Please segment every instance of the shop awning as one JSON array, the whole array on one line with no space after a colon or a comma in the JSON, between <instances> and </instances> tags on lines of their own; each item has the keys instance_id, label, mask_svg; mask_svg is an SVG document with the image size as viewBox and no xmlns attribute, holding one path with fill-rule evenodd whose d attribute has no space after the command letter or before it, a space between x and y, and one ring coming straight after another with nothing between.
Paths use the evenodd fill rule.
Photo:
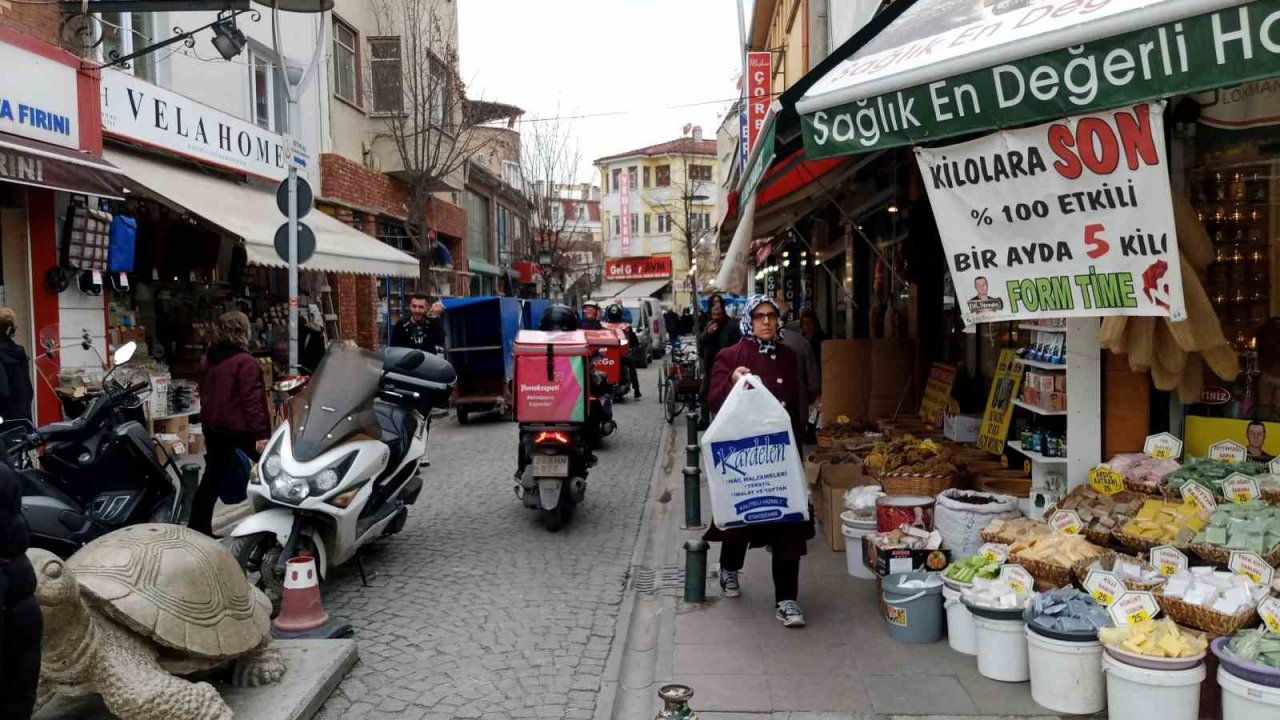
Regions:
<instances>
[{"instance_id":1,"label":"shop awning","mask_svg":"<svg viewBox=\"0 0 1280 720\"><path fill-rule=\"evenodd\" d=\"M670 279L655 279L633 282L611 281L602 282L601 289L594 296L600 298L640 298L651 297L663 291L670 283Z\"/></svg>"},{"instance_id":2,"label":"shop awning","mask_svg":"<svg viewBox=\"0 0 1280 720\"><path fill-rule=\"evenodd\" d=\"M118 168L89 154L7 133L0 132L0 181L113 199L123 199L125 178Z\"/></svg>"},{"instance_id":3,"label":"shop awning","mask_svg":"<svg viewBox=\"0 0 1280 720\"><path fill-rule=\"evenodd\" d=\"M1258 37L1275 5L1269 0L1112 0L1108 2L991 2L987 0L919 0L900 12L888 25L856 47L846 42L836 65L825 69L796 102L808 157L819 158L931 141L949 137L1030 123L1276 75L1280 57L1275 51L1260 52Z\"/></svg>"},{"instance_id":4,"label":"shop awning","mask_svg":"<svg viewBox=\"0 0 1280 720\"><path fill-rule=\"evenodd\" d=\"M502 274L502 270L498 266L481 259L470 257L468 259L469 270L475 274L483 274L497 276Z\"/></svg>"},{"instance_id":5,"label":"shop awning","mask_svg":"<svg viewBox=\"0 0 1280 720\"><path fill-rule=\"evenodd\" d=\"M278 210L273 192L205 173L191 166L186 167L118 148L108 148L104 153L111 162L121 168L131 181L155 198L198 215L208 222L245 240L249 264L287 268L274 249L274 234L285 219ZM316 234L317 248L313 257L302 266L305 270L414 278L420 275L419 260L314 209L303 220Z\"/></svg>"}]
</instances>

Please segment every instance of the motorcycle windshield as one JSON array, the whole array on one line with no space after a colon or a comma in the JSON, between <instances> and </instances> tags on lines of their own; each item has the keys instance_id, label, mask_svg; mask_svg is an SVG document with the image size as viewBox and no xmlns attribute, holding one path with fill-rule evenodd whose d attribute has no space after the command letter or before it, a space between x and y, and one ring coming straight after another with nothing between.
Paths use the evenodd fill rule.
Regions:
<instances>
[{"instance_id":1,"label":"motorcycle windshield","mask_svg":"<svg viewBox=\"0 0 1280 720\"><path fill-rule=\"evenodd\" d=\"M374 408L383 369L382 357L370 351L335 345L330 348L305 389L291 401L290 419L293 456L300 461L309 461L358 434L375 439L380 438L381 432Z\"/></svg>"}]
</instances>

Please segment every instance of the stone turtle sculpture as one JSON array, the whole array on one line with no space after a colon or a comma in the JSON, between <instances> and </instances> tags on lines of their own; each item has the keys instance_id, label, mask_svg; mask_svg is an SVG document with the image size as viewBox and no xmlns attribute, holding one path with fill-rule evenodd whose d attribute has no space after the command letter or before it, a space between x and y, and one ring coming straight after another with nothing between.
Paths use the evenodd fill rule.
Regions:
<instances>
[{"instance_id":1,"label":"stone turtle sculpture","mask_svg":"<svg viewBox=\"0 0 1280 720\"><path fill-rule=\"evenodd\" d=\"M255 686L279 681L286 669L279 651L270 645L270 602L261 591L250 585L232 555L211 538L186 528L167 524L143 524L114 531L86 545L65 562L41 549L27 551L37 577L37 595L45 623L38 707L55 694L74 695L100 694L108 710L123 720L229 720L233 714L211 684L190 681L175 676L203 672L234 661L233 680L238 685Z\"/></svg>"}]
</instances>

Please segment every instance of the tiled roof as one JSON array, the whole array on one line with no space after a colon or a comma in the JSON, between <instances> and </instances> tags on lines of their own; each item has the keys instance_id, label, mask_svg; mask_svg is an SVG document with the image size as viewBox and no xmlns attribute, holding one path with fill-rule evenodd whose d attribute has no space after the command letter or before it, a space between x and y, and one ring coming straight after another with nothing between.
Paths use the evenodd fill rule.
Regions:
<instances>
[{"instance_id":1,"label":"tiled roof","mask_svg":"<svg viewBox=\"0 0 1280 720\"><path fill-rule=\"evenodd\" d=\"M596 164L619 158L635 156L660 156L674 154L683 154L716 156L716 140L695 140L691 137L683 137L678 139L600 158L595 161Z\"/></svg>"}]
</instances>

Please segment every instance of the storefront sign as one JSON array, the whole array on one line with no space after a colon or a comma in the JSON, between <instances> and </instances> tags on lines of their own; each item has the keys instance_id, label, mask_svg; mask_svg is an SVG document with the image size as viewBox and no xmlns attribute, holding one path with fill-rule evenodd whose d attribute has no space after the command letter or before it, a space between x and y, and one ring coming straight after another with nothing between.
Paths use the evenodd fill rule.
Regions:
<instances>
[{"instance_id":1,"label":"storefront sign","mask_svg":"<svg viewBox=\"0 0 1280 720\"><path fill-rule=\"evenodd\" d=\"M800 103L806 155L812 159L930 141L963 134L1042 121L1071 114L1234 85L1280 75L1280 44L1274 36L1274 23L1280 16L1280 0L1263 0L1077 44L1005 63L1001 57L1016 57L1019 35L1052 33L1055 25L1095 22L1119 11L1143 18L1134 3L1103 0L1049 0L1033 3L1008 3L1015 11L1002 18L970 17L945 2L924 4L922 11L936 10L962 19L952 27L925 28L915 44L867 46L885 50L882 56L856 56L827 77L849 76L861 62L867 82L928 62L943 61L950 54L959 62L1001 43L1005 48L989 53L987 67L947 76L945 68L936 72L940 79L885 92L868 87L866 92L844 91L839 105L825 107L820 95L838 88L818 83Z\"/></svg>"},{"instance_id":2,"label":"storefront sign","mask_svg":"<svg viewBox=\"0 0 1280 720\"><path fill-rule=\"evenodd\" d=\"M1018 593L1030 593L1034 588L1034 577L1022 565L1005 565L1000 569L999 579L1007 583Z\"/></svg>"},{"instance_id":3,"label":"storefront sign","mask_svg":"<svg viewBox=\"0 0 1280 720\"><path fill-rule=\"evenodd\" d=\"M1097 466L1089 472L1089 487L1097 492L1108 496L1117 494L1124 489L1124 480L1121 474L1109 468L1102 466Z\"/></svg>"},{"instance_id":4,"label":"storefront sign","mask_svg":"<svg viewBox=\"0 0 1280 720\"><path fill-rule=\"evenodd\" d=\"M1049 522L1052 527L1058 532L1074 535L1079 534L1083 527L1083 524L1079 515L1075 511L1059 510L1052 515Z\"/></svg>"},{"instance_id":5,"label":"storefront sign","mask_svg":"<svg viewBox=\"0 0 1280 720\"><path fill-rule=\"evenodd\" d=\"M1089 571L1084 582L1084 587L1094 598L1097 602L1105 607L1111 606L1127 589L1119 576L1112 572L1098 569L1094 569Z\"/></svg>"},{"instance_id":6,"label":"storefront sign","mask_svg":"<svg viewBox=\"0 0 1280 720\"><path fill-rule=\"evenodd\" d=\"M1233 473L1221 482L1224 496L1229 502L1240 503L1248 502L1260 497L1260 491L1256 479L1240 473Z\"/></svg>"},{"instance_id":7,"label":"storefront sign","mask_svg":"<svg viewBox=\"0 0 1280 720\"><path fill-rule=\"evenodd\" d=\"M957 374L957 370L955 366L935 362L931 366L920 410L922 418L928 423L936 427L941 426L943 417L951 401L951 394Z\"/></svg>"},{"instance_id":8,"label":"storefront sign","mask_svg":"<svg viewBox=\"0 0 1280 720\"><path fill-rule=\"evenodd\" d=\"M75 68L6 43L0 43L0 88L0 131L69 148L80 149L80 134L77 92L78 79Z\"/></svg>"},{"instance_id":9,"label":"storefront sign","mask_svg":"<svg viewBox=\"0 0 1280 720\"><path fill-rule=\"evenodd\" d=\"M1258 607L1259 614L1267 628L1273 633L1280 633L1280 598L1270 596L1260 601Z\"/></svg>"},{"instance_id":10,"label":"storefront sign","mask_svg":"<svg viewBox=\"0 0 1280 720\"><path fill-rule=\"evenodd\" d=\"M1208 449L1207 457L1211 459L1233 464L1242 462L1246 460L1248 455L1246 446L1242 445L1234 440L1221 440L1210 445Z\"/></svg>"},{"instance_id":11,"label":"storefront sign","mask_svg":"<svg viewBox=\"0 0 1280 720\"><path fill-rule=\"evenodd\" d=\"M1270 585L1274 577L1274 569L1259 555L1253 552L1235 550L1230 553L1228 568L1236 574L1248 577L1252 583L1263 585Z\"/></svg>"},{"instance_id":12,"label":"storefront sign","mask_svg":"<svg viewBox=\"0 0 1280 720\"><path fill-rule=\"evenodd\" d=\"M1217 505L1212 492L1201 485L1193 482L1187 482L1182 487L1180 493L1185 503L1192 504L1201 510L1202 514L1210 514L1216 509Z\"/></svg>"},{"instance_id":13,"label":"storefront sign","mask_svg":"<svg viewBox=\"0 0 1280 720\"><path fill-rule=\"evenodd\" d=\"M99 168L87 162L65 161L0 146L0 181L11 183L41 187L75 193L82 193L111 198L122 198L122 176L111 171L105 163Z\"/></svg>"},{"instance_id":14,"label":"storefront sign","mask_svg":"<svg viewBox=\"0 0 1280 720\"><path fill-rule=\"evenodd\" d=\"M104 133L151 146L240 172L279 181L288 175L289 153L281 136L223 112L120 71L108 69L101 73L101 108Z\"/></svg>"},{"instance_id":15,"label":"storefront sign","mask_svg":"<svg viewBox=\"0 0 1280 720\"><path fill-rule=\"evenodd\" d=\"M609 259L605 261L605 280L613 280L669 279L671 275L671 257L659 256L647 257Z\"/></svg>"},{"instance_id":16,"label":"storefront sign","mask_svg":"<svg viewBox=\"0 0 1280 720\"><path fill-rule=\"evenodd\" d=\"M747 52L747 90L748 152L752 149L760 136L768 109L772 102L771 90L772 70L772 53L768 51Z\"/></svg>"},{"instance_id":17,"label":"storefront sign","mask_svg":"<svg viewBox=\"0 0 1280 720\"><path fill-rule=\"evenodd\" d=\"M1000 132L955 146L916 150L957 291L964 294L960 312L966 325L982 322L1119 315L1160 316L1178 320L1186 317L1174 225L1162 117L1163 103L1142 104L1103 113L1074 117L1021 130Z\"/></svg>"},{"instance_id":18,"label":"storefront sign","mask_svg":"<svg viewBox=\"0 0 1280 720\"><path fill-rule=\"evenodd\" d=\"M618 189L619 193L620 254L624 256L631 254L631 231L630 176L628 171L624 169L619 175Z\"/></svg>"},{"instance_id":19,"label":"storefront sign","mask_svg":"<svg viewBox=\"0 0 1280 720\"><path fill-rule=\"evenodd\" d=\"M1010 348L1001 351L991 386L987 403L979 433L977 446L993 454L1003 455L1007 434L1013 411L1012 401L1018 397L1023 376L1024 365L1017 360L1016 352Z\"/></svg>"},{"instance_id":20,"label":"storefront sign","mask_svg":"<svg viewBox=\"0 0 1280 720\"><path fill-rule=\"evenodd\" d=\"M1189 567L1188 557L1174 546L1164 545L1153 548L1149 554L1151 565L1157 569L1163 576L1168 577L1185 570Z\"/></svg>"},{"instance_id":21,"label":"storefront sign","mask_svg":"<svg viewBox=\"0 0 1280 720\"><path fill-rule=\"evenodd\" d=\"M1192 457L1210 457L1223 458L1229 462L1238 462L1246 459L1268 463L1273 457L1280 456L1280 423L1189 415L1185 419L1184 437L1185 441L1185 455Z\"/></svg>"},{"instance_id":22,"label":"storefront sign","mask_svg":"<svg viewBox=\"0 0 1280 720\"><path fill-rule=\"evenodd\" d=\"M1203 389L1199 399L1199 403L1207 405L1220 405L1225 404L1231 401L1232 395L1230 391L1224 388L1216 386L1208 386Z\"/></svg>"},{"instance_id":23,"label":"storefront sign","mask_svg":"<svg viewBox=\"0 0 1280 720\"><path fill-rule=\"evenodd\" d=\"M1143 591L1126 591L1117 598L1108 608L1108 612L1114 623L1119 626L1128 626L1152 619L1159 611L1159 606L1152 593Z\"/></svg>"},{"instance_id":24,"label":"storefront sign","mask_svg":"<svg viewBox=\"0 0 1280 720\"><path fill-rule=\"evenodd\" d=\"M979 549L978 554L988 563L1002 563L1007 559L1009 550L1008 545L1001 543L985 543Z\"/></svg>"},{"instance_id":25,"label":"storefront sign","mask_svg":"<svg viewBox=\"0 0 1280 720\"><path fill-rule=\"evenodd\" d=\"M1154 459L1177 459L1181 454L1183 444L1181 440L1169 433L1165 432L1148 436L1145 441L1143 452Z\"/></svg>"}]
</instances>

